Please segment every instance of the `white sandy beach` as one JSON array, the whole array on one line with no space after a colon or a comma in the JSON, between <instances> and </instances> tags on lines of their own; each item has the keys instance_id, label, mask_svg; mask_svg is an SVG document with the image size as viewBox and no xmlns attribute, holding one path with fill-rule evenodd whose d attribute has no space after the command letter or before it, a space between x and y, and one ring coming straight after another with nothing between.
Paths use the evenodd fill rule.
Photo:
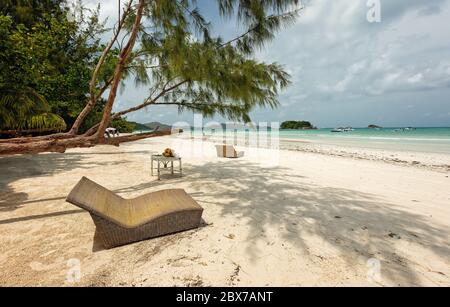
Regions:
<instances>
[{"instance_id":1,"label":"white sandy beach","mask_svg":"<svg viewBox=\"0 0 450 307\"><path fill-rule=\"evenodd\" d=\"M409 153L386 153L405 163L384 159L377 151L364 150L372 159L349 149L351 154L336 155L321 149L290 148L295 150L280 150L278 163L267 163L267 155L247 147L245 157L236 161L216 158L213 144L205 142L202 151L188 140L173 143L173 136L135 142L117 147L100 146L89 149L73 149L64 154L0 157L0 285L115 286L336 286L450 286L450 188L449 155L413 155ZM94 226L89 214L65 202L66 195L83 175L126 197L131 197L166 188L184 188L204 209L204 226L198 229L106 250L93 240ZM184 174L182 178L165 175L160 182L150 175L150 154L163 151L167 147L174 147L183 158ZM81 267L81 281L69 283L66 278L72 259L79 259Z\"/></svg>"},{"instance_id":2,"label":"white sandy beach","mask_svg":"<svg viewBox=\"0 0 450 307\"><path fill-rule=\"evenodd\" d=\"M299 151L310 153L314 153L340 157L347 157L357 159L388 162L393 164L419 167L445 172L450 172L450 154L440 153L429 153L425 145L422 151L414 151L383 149L369 148L350 146L342 146L327 144L323 144L311 142L299 142L291 139L289 140L281 140L280 147L283 149Z\"/></svg>"}]
</instances>

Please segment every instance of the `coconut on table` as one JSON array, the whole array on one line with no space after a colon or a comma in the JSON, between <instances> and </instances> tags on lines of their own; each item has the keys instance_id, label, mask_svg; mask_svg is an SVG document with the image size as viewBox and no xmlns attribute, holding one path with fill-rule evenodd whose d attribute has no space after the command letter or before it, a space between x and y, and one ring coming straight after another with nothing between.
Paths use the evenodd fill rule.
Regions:
<instances>
[{"instance_id":1,"label":"coconut on table","mask_svg":"<svg viewBox=\"0 0 450 307\"><path fill-rule=\"evenodd\" d=\"M172 175L175 173L174 168L174 162L178 162L179 164L179 173L181 177L182 175L182 162L181 157L175 154L174 150L173 150L167 147L162 154L154 155L151 156L151 174L153 177L154 164L154 160L157 164L157 172L158 180L161 180L161 170L163 169L167 169L170 162L170 170Z\"/></svg>"}]
</instances>

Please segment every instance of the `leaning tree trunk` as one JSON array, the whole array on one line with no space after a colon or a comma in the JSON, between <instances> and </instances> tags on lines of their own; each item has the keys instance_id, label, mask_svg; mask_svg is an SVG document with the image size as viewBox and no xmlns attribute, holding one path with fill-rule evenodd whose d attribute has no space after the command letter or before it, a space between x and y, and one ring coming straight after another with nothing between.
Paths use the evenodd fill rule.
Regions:
<instances>
[{"instance_id":1,"label":"leaning tree trunk","mask_svg":"<svg viewBox=\"0 0 450 307\"><path fill-rule=\"evenodd\" d=\"M112 108L114 104L116 98L117 92L123 73L125 66L135 44L138 34L140 27L145 2L144 0L140 0L132 30L127 44L120 54L119 61L116 66L110 91L108 99L103 111L103 116L96 134L98 141L101 142L104 138L104 133L106 129L109 124L111 117Z\"/></svg>"},{"instance_id":2,"label":"leaning tree trunk","mask_svg":"<svg viewBox=\"0 0 450 307\"><path fill-rule=\"evenodd\" d=\"M109 80L105 85L100 91L100 93L96 93L97 79L99 73L101 68L105 61L107 56L117 39L121 31L127 17L130 11L133 0L130 0L127 5L122 15L122 16L118 22L117 29L114 30L113 35L110 41L106 47L103 51L101 56L93 72L89 86L90 90L90 95L89 100L85 107L80 113L71 128L69 134L73 135L77 134L81 125L86 117L92 110L100 97L109 86L113 79Z\"/></svg>"},{"instance_id":3,"label":"leaning tree trunk","mask_svg":"<svg viewBox=\"0 0 450 307\"><path fill-rule=\"evenodd\" d=\"M95 136L89 137L78 136L67 139L61 139L38 141L31 143L4 143L0 144L0 156L4 155L23 154L34 154L46 152L52 152L63 153L70 148L84 148L93 147L99 144L98 140ZM113 138L109 138L102 141L102 144L107 145L119 146L122 143L130 142L149 138L165 136L171 134L171 131L159 131L155 132L146 133L129 135Z\"/></svg>"}]
</instances>

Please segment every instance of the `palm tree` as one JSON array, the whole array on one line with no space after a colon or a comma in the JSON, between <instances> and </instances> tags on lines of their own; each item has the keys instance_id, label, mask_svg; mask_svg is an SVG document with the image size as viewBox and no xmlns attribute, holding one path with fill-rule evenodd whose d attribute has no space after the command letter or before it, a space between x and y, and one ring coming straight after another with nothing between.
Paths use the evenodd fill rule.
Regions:
<instances>
[{"instance_id":1,"label":"palm tree","mask_svg":"<svg viewBox=\"0 0 450 307\"><path fill-rule=\"evenodd\" d=\"M59 116L50 112L50 106L44 97L31 88L0 88L0 133L5 134L16 134L36 132L61 131L66 129L66 124L63 119Z\"/></svg>"}]
</instances>

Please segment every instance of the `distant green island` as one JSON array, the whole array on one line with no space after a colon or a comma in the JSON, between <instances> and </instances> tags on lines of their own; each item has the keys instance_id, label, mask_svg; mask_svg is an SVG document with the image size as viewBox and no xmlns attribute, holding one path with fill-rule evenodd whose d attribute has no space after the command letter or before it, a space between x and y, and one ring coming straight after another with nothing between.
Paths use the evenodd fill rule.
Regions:
<instances>
[{"instance_id":1,"label":"distant green island","mask_svg":"<svg viewBox=\"0 0 450 307\"><path fill-rule=\"evenodd\" d=\"M281 129L300 130L309 130L318 129L314 126L313 126L311 122L307 121L286 121L282 123L280 127Z\"/></svg>"},{"instance_id":2,"label":"distant green island","mask_svg":"<svg viewBox=\"0 0 450 307\"><path fill-rule=\"evenodd\" d=\"M134 125L134 130L137 131L145 131L154 130L158 127L159 127L158 130L160 131L171 130L171 126L157 122L143 123L145 124L134 122L132 122L130 123Z\"/></svg>"},{"instance_id":3,"label":"distant green island","mask_svg":"<svg viewBox=\"0 0 450 307\"><path fill-rule=\"evenodd\" d=\"M368 128L373 129L380 129L383 127L376 125L372 124L368 126Z\"/></svg>"}]
</instances>

